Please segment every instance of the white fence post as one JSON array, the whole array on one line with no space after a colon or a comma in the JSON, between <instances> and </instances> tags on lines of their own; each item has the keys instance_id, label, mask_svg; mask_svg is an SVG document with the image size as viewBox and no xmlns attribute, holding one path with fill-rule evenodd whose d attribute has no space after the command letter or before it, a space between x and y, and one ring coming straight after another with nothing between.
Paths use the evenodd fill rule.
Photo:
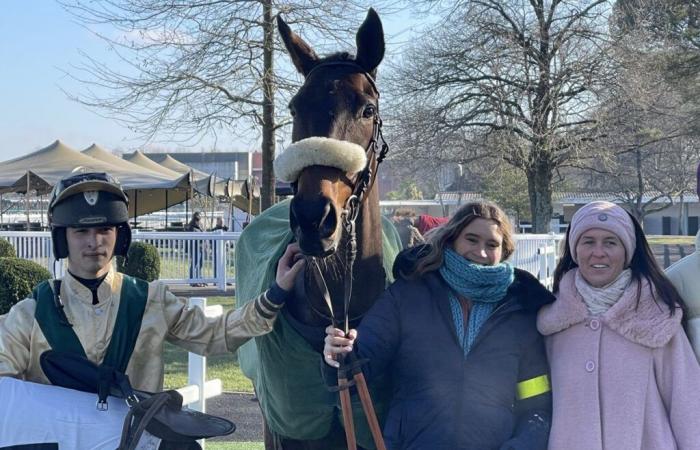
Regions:
<instances>
[{"instance_id":1,"label":"white fence post","mask_svg":"<svg viewBox=\"0 0 700 450\"><path fill-rule=\"evenodd\" d=\"M226 241L222 239L218 239L214 243L216 250L216 259L214 263L216 267L217 280L219 289L223 291L226 289L226 245ZM223 236L223 230L219 230L219 235Z\"/></svg>"}]
</instances>

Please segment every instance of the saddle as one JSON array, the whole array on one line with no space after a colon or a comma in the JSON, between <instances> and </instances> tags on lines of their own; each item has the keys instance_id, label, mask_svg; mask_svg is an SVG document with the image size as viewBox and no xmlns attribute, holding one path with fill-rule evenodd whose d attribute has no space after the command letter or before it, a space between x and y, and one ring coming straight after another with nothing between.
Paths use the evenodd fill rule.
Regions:
<instances>
[{"instance_id":1,"label":"saddle","mask_svg":"<svg viewBox=\"0 0 700 450\"><path fill-rule=\"evenodd\" d=\"M109 396L124 399L129 407L129 411L126 417L118 450L131 450L135 448L145 430L163 440L159 449L178 450L193 450L201 447L195 442L199 439L228 435L235 431L235 425L228 420L182 407L182 397L177 391L171 390L158 393L152 393L134 390L131 386L127 375L103 364L99 366L84 357L79 355L48 350L41 355L40 360L42 370L53 385L90 393L98 394L97 409L108 409L107 399Z\"/></svg>"}]
</instances>

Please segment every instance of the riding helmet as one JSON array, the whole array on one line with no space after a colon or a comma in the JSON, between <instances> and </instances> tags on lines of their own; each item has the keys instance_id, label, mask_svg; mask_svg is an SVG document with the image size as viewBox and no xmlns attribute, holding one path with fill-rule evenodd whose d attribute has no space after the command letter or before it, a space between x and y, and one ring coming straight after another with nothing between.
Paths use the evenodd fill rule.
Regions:
<instances>
[{"instance_id":1,"label":"riding helmet","mask_svg":"<svg viewBox=\"0 0 700 450\"><path fill-rule=\"evenodd\" d=\"M68 246L66 236L66 227L78 228L112 226L117 227L117 237L114 252L115 256L126 256L131 242L131 232L128 222L128 197L119 184L111 175L103 172L91 172L75 174L62 179L55 185L48 208L48 221L51 228L54 255L56 259L66 258L68 254Z\"/></svg>"}]
</instances>

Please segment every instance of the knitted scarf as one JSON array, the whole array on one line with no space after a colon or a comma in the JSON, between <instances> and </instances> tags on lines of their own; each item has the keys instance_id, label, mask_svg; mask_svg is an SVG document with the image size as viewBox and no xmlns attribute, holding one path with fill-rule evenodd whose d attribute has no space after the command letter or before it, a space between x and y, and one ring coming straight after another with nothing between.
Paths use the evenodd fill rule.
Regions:
<instances>
[{"instance_id":1,"label":"knitted scarf","mask_svg":"<svg viewBox=\"0 0 700 450\"><path fill-rule=\"evenodd\" d=\"M466 356L470 350L481 328L501 300L505 297L508 288L514 279L514 268L508 263L501 263L494 266L487 266L476 264L466 259L448 247L444 252L443 263L439 270L440 274L450 287L449 297L452 315L460 342ZM472 301L472 306L469 312L468 325L465 331L462 307L456 293Z\"/></svg>"},{"instance_id":2,"label":"knitted scarf","mask_svg":"<svg viewBox=\"0 0 700 450\"><path fill-rule=\"evenodd\" d=\"M577 290L581 295L588 310L591 315L598 315L603 314L619 300L631 282L632 274L630 269L625 269L620 273L616 279L604 287L598 288L591 286L583 277L578 269L575 274L575 285Z\"/></svg>"}]
</instances>

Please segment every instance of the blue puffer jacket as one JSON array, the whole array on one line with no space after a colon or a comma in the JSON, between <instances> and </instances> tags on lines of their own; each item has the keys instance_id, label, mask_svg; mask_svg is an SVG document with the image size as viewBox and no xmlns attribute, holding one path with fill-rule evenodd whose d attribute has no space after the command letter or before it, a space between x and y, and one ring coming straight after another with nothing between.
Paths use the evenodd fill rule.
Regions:
<instances>
[{"instance_id":1,"label":"blue puffer jacket","mask_svg":"<svg viewBox=\"0 0 700 450\"><path fill-rule=\"evenodd\" d=\"M471 351L465 358L459 344L448 301L448 287L437 271L415 280L398 279L383 295L366 315L358 329L356 348L359 357L370 360L364 370L370 383L373 374L389 372L394 386L393 398L384 427L385 441L389 449L413 450L498 449L546 449L551 419L551 394L548 388L548 368L543 341L535 326L536 313L540 306L555 299L530 273L516 269L515 278L505 298L483 326Z\"/></svg>"}]
</instances>

